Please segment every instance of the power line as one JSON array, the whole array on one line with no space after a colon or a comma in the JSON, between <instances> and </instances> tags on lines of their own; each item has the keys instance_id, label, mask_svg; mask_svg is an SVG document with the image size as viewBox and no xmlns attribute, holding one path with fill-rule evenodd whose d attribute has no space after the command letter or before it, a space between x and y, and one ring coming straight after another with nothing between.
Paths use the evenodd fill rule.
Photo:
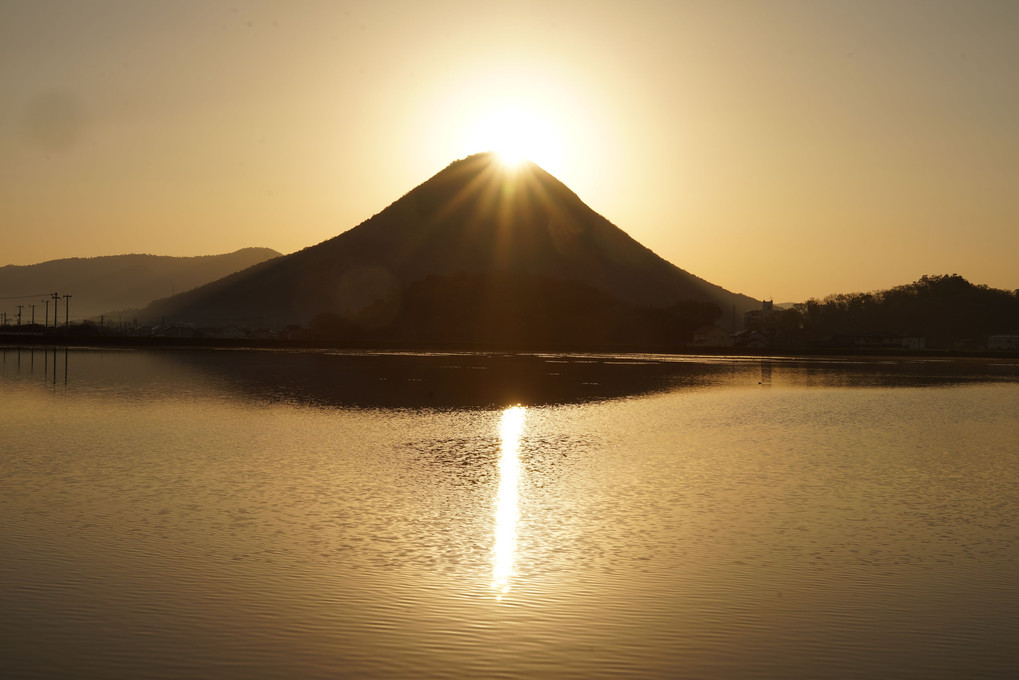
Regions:
<instances>
[{"instance_id":1,"label":"power line","mask_svg":"<svg viewBox=\"0 0 1019 680\"><path fill-rule=\"evenodd\" d=\"M42 293L44 294L28 295L18 296L4 297L0 297L0 300L9 300L24 299L42 296L49 296L51 293Z\"/></svg>"}]
</instances>

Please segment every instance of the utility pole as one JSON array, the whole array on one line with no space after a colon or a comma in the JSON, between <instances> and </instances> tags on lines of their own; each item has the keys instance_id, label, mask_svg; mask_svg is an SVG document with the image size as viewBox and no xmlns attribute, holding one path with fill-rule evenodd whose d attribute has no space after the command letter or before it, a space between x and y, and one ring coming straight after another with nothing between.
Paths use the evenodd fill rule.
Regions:
<instances>
[{"instance_id":1,"label":"utility pole","mask_svg":"<svg viewBox=\"0 0 1019 680\"><path fill-rule=\"evenodd\" d=\"M58 328L57 327L58 319L58 314L59 294L55 292L51 295L54 305L54 329Z\"/></svg>"},{"instance_id":2,"label":"utility pole","mask_svg":"<svg viewBox=\"0 0 1019 680\"><path fill-rule=\"evenodd\" d=\"M44 328L48 327L48 320L49 298L41 300L45 303L45 309Z\"/></svg>"},{"instance_id":3,"label":"utility pole","mask_svg":"<svg viewBox=\"0 0 1019 680\"><path fill-rule=\"evenodd\" d=\"M35 324L35 309L36 305L34 304L28 305L31 309L31 323L33 327Z\"/></svg>"},{"instance_id":4,"label":"utility pole","mask_svg":"<svg viewBox=\"0 0 1019 680\"><path fill-rule=\"evenodd\" d=\"M62 297L65 299L65 327L69 327L69 300L72 296L70 294L66 294Z\"/></svg>"},{"instance_id":5,"label":"utility pole","mask_svg":"<svg viewBox=\"0 0 1019 680\"><path fill-rule=\"evenodd\" d=\"M17 305L17 311L18 309L17 318L17 325L20 330L22 318L22 310L24 306L25 305Z\"/></svg>"}]
</instances>

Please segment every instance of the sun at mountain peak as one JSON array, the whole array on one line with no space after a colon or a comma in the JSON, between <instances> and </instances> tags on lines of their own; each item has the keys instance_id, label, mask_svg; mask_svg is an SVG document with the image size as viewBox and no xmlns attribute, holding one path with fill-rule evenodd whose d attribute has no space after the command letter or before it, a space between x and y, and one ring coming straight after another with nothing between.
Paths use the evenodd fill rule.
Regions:
<instances>
[{"instance_id":1,"label":"sun at mountain peak","mask_svg":"<svg viewBox=\"0 0 1019 680\"><path fill-rule=\"evenodd\" d=\"M529 160L543 166L556 164L560 153L558 137L548 123L531 112L513 109L505 109L493 113L481 120L473 131L471 144L478 150L486 150L494 152L500 164L507 169L516 169Z\"/></svg>"}]
</instances>

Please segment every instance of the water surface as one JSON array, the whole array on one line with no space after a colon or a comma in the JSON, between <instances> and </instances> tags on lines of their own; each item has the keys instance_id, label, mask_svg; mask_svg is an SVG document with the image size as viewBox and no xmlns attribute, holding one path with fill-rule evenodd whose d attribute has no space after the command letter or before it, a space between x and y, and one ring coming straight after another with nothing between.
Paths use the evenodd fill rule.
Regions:
<instances>
[{"instance_id":1,"label":"water surface","mask_svg":"<svg viewBox=\"0 0 1019 680\"><path fill-rule=\"evenodd\" d=\"M354 355L318 352L6 350L0 360L0 452L0 652L5 678L523 677L760 678L787 677L1009 677L1019 661L1013 638L1019 626L1019 490L1019 366L1006 361L743 360L652 356Z\"/></svg>"}]
</instances>

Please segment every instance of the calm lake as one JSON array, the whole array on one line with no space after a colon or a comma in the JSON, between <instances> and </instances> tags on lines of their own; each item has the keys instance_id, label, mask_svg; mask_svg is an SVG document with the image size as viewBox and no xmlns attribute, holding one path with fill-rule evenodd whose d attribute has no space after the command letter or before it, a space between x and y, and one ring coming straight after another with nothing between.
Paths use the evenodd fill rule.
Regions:
<instances>
[{"instance_id":1,"label":"calm lake","mask_svg":"<svg viewBox=\"0 0 1019 680\"><path fill-rule=\"evenodd\" d=\"M0 360L0 675L6 678L1012 678L1019 661L1019 360L736 359L649 356L406 354L201 350L173 351L6 350Z\"/></svg>"}]
</instances>

